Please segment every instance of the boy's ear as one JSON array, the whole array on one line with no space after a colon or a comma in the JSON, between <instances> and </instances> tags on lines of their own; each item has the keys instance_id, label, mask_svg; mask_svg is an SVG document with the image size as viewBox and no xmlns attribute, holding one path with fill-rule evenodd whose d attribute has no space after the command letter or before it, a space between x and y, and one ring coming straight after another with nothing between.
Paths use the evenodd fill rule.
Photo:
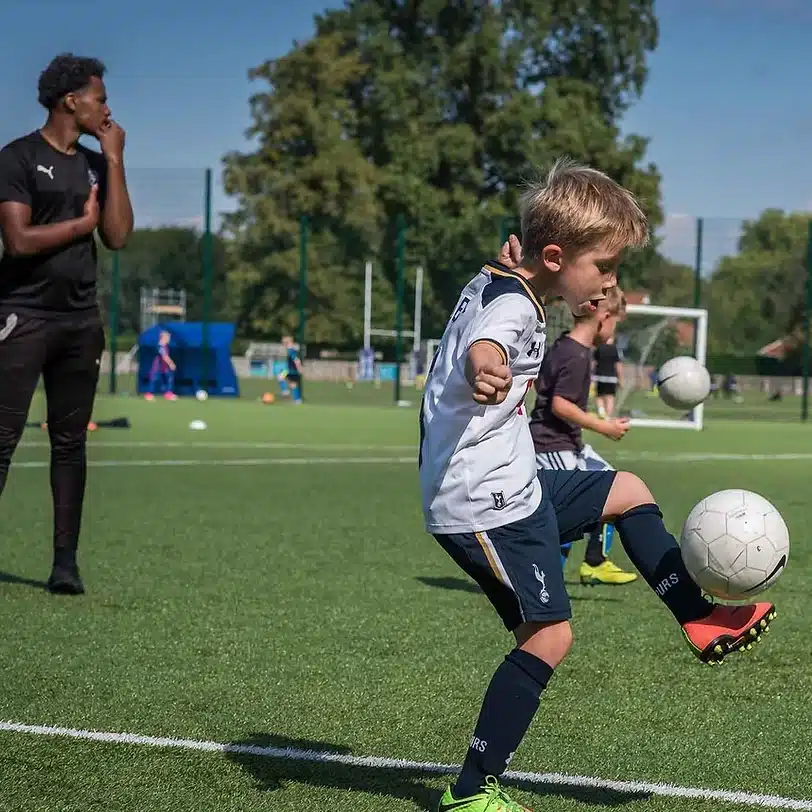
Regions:
<instances>
[{"instance_id":1,"label":"boy's ear","mask_svg":"<svg viewBox=\"0 0 812 812\"><path fill-rule=\"evenodd\" d=\"M561 270L563 258L563 250L557 245L551 244L544 247L541 256L546 269L552 272L558 272Z\"/></svg>"}]
</instances>

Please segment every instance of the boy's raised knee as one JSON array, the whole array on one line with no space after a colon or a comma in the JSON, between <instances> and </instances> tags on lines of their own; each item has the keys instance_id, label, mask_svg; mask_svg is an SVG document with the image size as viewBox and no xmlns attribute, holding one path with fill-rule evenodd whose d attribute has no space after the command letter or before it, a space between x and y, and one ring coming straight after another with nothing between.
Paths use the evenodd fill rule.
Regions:
<instances>
[{"instance_id":1,"label":"boy's raised knee","mask_svg":"<svg viewBox=\"0 0 812 812\"><path fill-rule=\"evenodd\" d=\"M648 486L637 475L623 471L617 473L607 498L602 517L604 521L614 519L639 506L657 504Z\"/></svg>"}]
</instances>

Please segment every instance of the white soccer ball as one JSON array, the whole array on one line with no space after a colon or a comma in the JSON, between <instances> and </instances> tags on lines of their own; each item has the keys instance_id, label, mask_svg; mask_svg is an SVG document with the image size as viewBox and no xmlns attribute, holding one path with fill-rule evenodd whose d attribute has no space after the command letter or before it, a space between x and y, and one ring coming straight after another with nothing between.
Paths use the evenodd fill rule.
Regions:
<instances>
[{"instance_id":1,"label":"white soccer ball","mask_svg":"<svg viewBox=\"0 0 812 812\"><path fill-rule=\"evenodd\" d=\"M208 394L205 390L201 389L196 391L196 399L199 401L204 401L208 399Z\"/></svg>"},{"instance_id":2,"label":"white soccer ball","mask_svg":"<svg viewBox=\"0 0 812 812\"><path fill-rule=\"evenodd\" d=\"M711 385L710 376L706 368L694 358L689 356L677 356L666 362L660 369L657 376L658 394L665 404L672 408L680 410L689 410L703 402L710 395Z\"/></svg>"},{"instance_id":3,"label":"white soccer ball","mask_svg":"<svg viewBox=\"0 0 812 812\"><path fill-rule=\"evenodd\" d=\"M786 566L789 553L789 534L786 524L777 509L762 496L746 490L730 489L717 492L700 501L691 511L684 524L681 539L682 558L690 575L705 592L718 598L735 601L748 600L772 586Z\"/></svg>"}]
</instances>

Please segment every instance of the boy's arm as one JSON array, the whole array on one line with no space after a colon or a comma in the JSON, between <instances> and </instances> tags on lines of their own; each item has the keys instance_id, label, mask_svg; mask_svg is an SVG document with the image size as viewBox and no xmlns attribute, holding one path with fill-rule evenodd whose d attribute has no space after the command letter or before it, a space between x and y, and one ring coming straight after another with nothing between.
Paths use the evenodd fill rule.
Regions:
<instances>
[{"instance_id":1,"label":"boy's arm","mask_svg":"<svg viewBox=\"0 0 812 812\"><path fill-rule=\"evenodd\" d=\"M529 338L533 336L538 320L535 308L527 298L519 294L511 293L497 296L488 302L483 295L484 307L473 319L467 331L467 350L465 358L464 375L473 390L473 397L476 402L486 405L498 404L504 401L511 389L513 382L510 366L516 361L527 345Z\"/></svg>"},{"instance_id":2,"label":"boy's arm","mask_svg":"<svg viewBox=\"0 0 812 812\"><path fill-rule=\"evenodd\" d=\"M581 409L578 405L560 395L554 395L551 406L552 412L559 418L612 439L617 440L621 439L628 429L628 418L612 419L602 419Z\"/></svg>"},{"instance_id":3,"label":"boy's arm","mask_svg":"<svg viewBox=\"0 0 812 812\"><path fill-rule=\"evenodd\" d=\"M491 405L500 403L504 400L512 385L512 374L508 365L504 348L489 340L477 340L469 347L465 363L465 377L472 389L474 400L485 405Z\"/></svg>"}]
</instances>

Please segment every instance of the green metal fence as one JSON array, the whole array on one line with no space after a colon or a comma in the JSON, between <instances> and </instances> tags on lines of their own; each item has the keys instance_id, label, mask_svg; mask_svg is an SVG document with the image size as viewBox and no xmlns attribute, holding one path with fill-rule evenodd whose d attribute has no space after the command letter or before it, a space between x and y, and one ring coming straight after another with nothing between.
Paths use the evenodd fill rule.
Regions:
<instances>
[{"instance_id":1,"label":"green metal fence","mask_svg":"<svg viewBox=\"0 0 812 812\"><path fill-rule=\"evenodd\" d=\"M100 247L99 296L106 325L110 362L108 390L114 394L120 389L116 359L133 347L144 324L144 292L155 298L154 315L156 320L177 318L181 311L161 303L171 290L183 300L182 318L202 321L204 346L208 344L210 323L219 316L228 318L225 250L221 244L217 251L213 199L214 177L211 169L189 170L132 170L128 171L128 185L135 213L136 229L125 249L111 253Z\"/></svg>"},{"instance_id":2,"label":"green metal fence","mask_svg":"<svg viewBox=\"0 0 812 812\"><path fill-rule=\"evenodd\" d=\"M262 230L258 218L229 219L216 210L216 179L212 170L130 170L128 180L136 216L136 231L126 249L115 253L102 252L99 287L108 329L108 345L113 358L133 347L143 323L141 290L183 290L186 319L203 321L205 344L213 320L235 321L240 339L277 340L284 334L293 335L310 354L329 348L348 355L361 347L368 308L375 326L390 334L376 339L376 347L399 371L408 354L408 335L418 327L411 305L416 295L421 297L420 326L424 338L438 338L460 289L483 260L494 257L510 233L521 234L517 218L484 213L477 222L458 224L449 218L447 234L427 234L419 221L408 221L402 213L385 214L375 224L347 224L322 213L303 212L284 223ZM739 219L667 215L656 233L652 250L625 259L619 277L624 289L648 294L652 303L708 309L710 328L709 367L802 375L801 418L809 418L810 312L812 305L812 223L802 222L805 235L798 237L796 220L771 234ZM723 286L742 272L742 285L757 299L763 295L763 315L735 323L735 304ZM786 360L758 358L761 339L780 339L794 312L796 348ZM765 241L763 273L752 267L752 242ZM115 362L110 367L109 392L120 389ZM784 296L770 290L776 279L787 286ZM402 399L400 375L394 380L394 399ZM369 265L372 269L373 305L368 302ZM770 246L770 240L784 240L787 245ZM252 203L261 210L260 195Z\"/></svg>"}]
</instances>

